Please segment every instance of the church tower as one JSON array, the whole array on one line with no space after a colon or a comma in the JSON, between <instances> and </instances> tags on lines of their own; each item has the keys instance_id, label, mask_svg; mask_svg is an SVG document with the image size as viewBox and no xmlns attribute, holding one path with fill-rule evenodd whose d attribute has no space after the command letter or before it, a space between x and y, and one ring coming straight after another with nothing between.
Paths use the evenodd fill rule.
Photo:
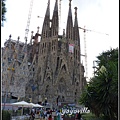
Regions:
<instances>
[{"instance_id":1,"label":"church tower","mask_svg":"<svg viewBox=\"0 0 120 120\"><path fill-rule=\"evenodd\" d=\"M73 0L69 0L69 4L68 15L67 19L66 30L64 28L63 32L63 36L62 34L61 38L58 32L59 27L58 6L58 0L55 0L55 4L53 12L52 19L50 19L50 0L48 0L48 3L43 23L40 42L38 42L38 50L39 48L38 55L38 59L36 63L35 61L35 76L33 76L26 87L26 97L29 97L28 94L30 90L28 87L29 87L31 83L31 86L35 85L33 86L37 87L31 93L35 102L41 101L42 103L46 99L51 105L55 107L58 103L62 103L66 102L70 103L74 103L78 104L79 99L81 92L81 85L83 88L83 84L81 82L84 77L84 71L81 67L80 48L80 39L78 26L77 15L77 7L75 7L75 13L74 26L73 23L72 17L71 2ZM83 75L83 77L80 76Z\"/></svg>"}]
</instances>

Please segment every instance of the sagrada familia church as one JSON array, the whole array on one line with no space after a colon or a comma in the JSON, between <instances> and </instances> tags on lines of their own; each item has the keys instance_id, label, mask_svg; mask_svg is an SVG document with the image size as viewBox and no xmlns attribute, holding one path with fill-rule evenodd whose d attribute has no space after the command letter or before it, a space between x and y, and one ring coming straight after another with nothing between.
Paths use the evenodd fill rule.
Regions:
<instances>
[{"instance_id":1,"label":"sagrada familia church","mask_svg":"<svg viewBox=\"0 0 120 120\"><path fill-rule=\"evenodd\" d=\"M63 30L63 35L58 35L59 27L58 5L58 1L56 0L53 12L52 19L50 19L50 5L48 0L48 3L44 19L41 33L39 33L39 27L36 34L31 33L31 38L29 44L27 40L25 42L21 42L19 36L17 40L12 40L11 34L4 44L4 46L2 49L2 95L4 96L6 91L16 97L26 100L30 98L32 99L32 102L36 102L43 101L47 98L47 102L53 104L51 105L56 105L56 100L59 102L70 102L78 104L80 96L84 87L86 84L86 79L84 75L85 70L81 62L81 54L80 39L77 16L77 7L75 7L75 15L73 21L72 15L71 4L71 0L69 0L66 29Z\"/></svg>"}]
</instances>

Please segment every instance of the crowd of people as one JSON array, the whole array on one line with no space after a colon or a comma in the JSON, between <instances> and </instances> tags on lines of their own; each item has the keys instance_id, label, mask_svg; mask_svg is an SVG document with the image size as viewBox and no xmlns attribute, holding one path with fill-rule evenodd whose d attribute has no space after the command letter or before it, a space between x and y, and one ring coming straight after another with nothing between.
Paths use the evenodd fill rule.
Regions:
<instances>
[{"instance_id":1,"label":"crowd of people","mask_svg":"<svg viewBox=\"0 0 120 120\"><path fill-rule=\"evenodd\" d=\"M28 120L34 120L36 117L37 115L37 118L40 118L40 120L63 120L63 119L61 115L60 110L56 111L58 110L45 109L47 110L41 109L32 109L30 113L30 119Z\"/></svg>"},{"instance_id":2,"label":"crowd of people","mask_svg":"<svg viewBox=\"0 0 120 120\"><path fill-rule=\"evenodd\" d=\"M32 109L30 115L31 115L29 120L34 120L35 118L39 118L39 120L63 120L63 116L61 114L60 110L56 110L46 109L47 110L41 109ZM82 120L82 118L80 112L78 113L76 113L75 118L75 120Z\"/></svg>"}]
</instances>

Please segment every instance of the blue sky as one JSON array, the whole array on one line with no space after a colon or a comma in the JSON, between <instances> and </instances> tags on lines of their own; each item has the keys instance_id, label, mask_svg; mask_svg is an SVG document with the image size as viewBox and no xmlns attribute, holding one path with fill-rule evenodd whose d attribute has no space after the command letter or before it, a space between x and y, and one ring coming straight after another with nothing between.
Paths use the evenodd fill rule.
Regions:
<instances>
[{"instance_id":1,"label":"blue sky","mask_svg":"<svg viewBox=\"0 0 120 120\"><path fill-rule=\"evenodd\" d=\"M73 21L74 19L74 7L78 7L78 23L80 27L82 27L86 26L86 29L92 30L94 30L90 32L90 31L86 32L86 38L87 54L87 58L88 78L92 77L93 70L92 65L93 67L93 62L100 53L109 49L118 47L119 41L119 0L72 0L71 5L72 3L72 7ZM5 40L8 39L10 34L12 35L12 39L16 40L18 36L20 36L20 40L24 42L25 31L27 23L28 16L30 4L30 0L6 0L6 4L7 10L6 17L7 21L4 23L4 27L1 27L1 46L3 47ZM37 31L37 27L40 26L40 31L41 33L42 24L46 9L48 0L34 0L33 8L32 11L28 37L28 42L30 41L31 31L34 31L34 35ZM66 29L66 24L68 12L69 0L62 0L61 3L61 21L60 34L61 34L63 29ZM84 53L84 34L82 30L80 28L80 33L81 51L83 55ZM54 6L55 0L51 0L50 2L51 16L52 17ZM96 33L98 32L105 33L109 34L109 36L104 34ZM83 56L82 59L83 64L85 64L85 60ZM43 17L41 18L37 18L37 16ZM97 32L92 32L95 31Z\"/></svg>"}]
</instances>

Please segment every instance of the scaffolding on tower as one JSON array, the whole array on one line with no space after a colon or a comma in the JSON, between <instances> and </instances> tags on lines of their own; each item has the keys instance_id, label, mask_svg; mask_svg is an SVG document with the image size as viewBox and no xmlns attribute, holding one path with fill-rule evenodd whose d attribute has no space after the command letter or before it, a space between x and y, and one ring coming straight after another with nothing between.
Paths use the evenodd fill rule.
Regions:
<instances>
[{"instance_id":1,"label":"scaffolding on tower","mask_svg":"<svg viewBox=\"0 0 120 120\"><path fill-rule=\"evenodd\" d=\"M25 31L25 40L27 40L28 36L30 23L32 10L33 6L33 1L35 0L31 0L30 5L28 17L27 24Z\"/></svg>"}]
</instances>

